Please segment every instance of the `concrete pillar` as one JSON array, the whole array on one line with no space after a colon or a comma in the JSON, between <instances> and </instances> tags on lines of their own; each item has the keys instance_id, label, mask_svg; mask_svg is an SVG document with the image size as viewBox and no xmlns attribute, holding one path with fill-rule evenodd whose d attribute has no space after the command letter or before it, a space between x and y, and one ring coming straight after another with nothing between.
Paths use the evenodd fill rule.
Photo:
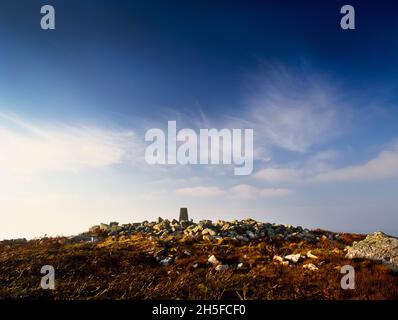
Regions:
<instances>
[{"instance_id":1,"label":"concrete pillar","mask_svg":"<svg viewBox=\"0 0 398 320\"><path fill-rule=\"evenodd\" d=\"M188 218L188 212L187 208L180 208L179 220L180 222L182 221L186 221L190 220Z\"/></svg>"}]
</instances>

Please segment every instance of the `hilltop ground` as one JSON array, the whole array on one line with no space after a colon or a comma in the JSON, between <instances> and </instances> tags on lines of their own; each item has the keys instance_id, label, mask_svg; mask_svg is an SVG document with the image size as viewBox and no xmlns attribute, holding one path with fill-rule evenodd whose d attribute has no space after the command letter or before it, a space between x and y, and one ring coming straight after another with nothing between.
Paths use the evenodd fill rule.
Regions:
<instances>
[{"instance_id":1,"label":"hilltop ground","mask_svg":"<svg viewBox=\"0 0 398 320\"><path fill-rule=\"evenodd\" d=\"M299 232L295 229L288 236L285 228L283 233L263 236L262 228L281 232L281 226L257 225L250 221L253 228L246 227L244 231L249 237L225 235L222 230L236 230L242 226L204 224L192 232L186 232L187 226L165 232L153 222L147 229L114 226L94 227L88 233L72 238L46 238L27 241L4 241L0 243L0 298L59 299L391 299L398 300L398 275L378 262L362 259L346 259L345 247L363 239L366 235L350 234L335 234L320 230ZM55 268L56 290L43 290L40 286L41 277L40 270L43 265L51 265ZM352 265L356 270L354 290L343 290L340 285L342 265ZM197 228L198 224L191 224L191 229ZM302 236L307 233L312 236ZM217 234L212 236L207 233Z\"/></svg>"}]
</instances>

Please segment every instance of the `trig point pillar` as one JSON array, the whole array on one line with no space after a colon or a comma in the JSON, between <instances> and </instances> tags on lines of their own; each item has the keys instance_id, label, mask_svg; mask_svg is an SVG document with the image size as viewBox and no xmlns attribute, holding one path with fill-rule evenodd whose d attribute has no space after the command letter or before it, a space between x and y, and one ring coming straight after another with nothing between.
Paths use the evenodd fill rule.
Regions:
<instances>
[{"instance_id":1,"label":"trig point pillar","mask_svg":"<svg viewBox=\"0 0 398 320\"><path fill-rule=\"evenodd\" d=\"M188 212L187 208L180 208L179 220L180 222L182 221L186 221L190 220L188 218Z\"/></svg>"}]
</instances>

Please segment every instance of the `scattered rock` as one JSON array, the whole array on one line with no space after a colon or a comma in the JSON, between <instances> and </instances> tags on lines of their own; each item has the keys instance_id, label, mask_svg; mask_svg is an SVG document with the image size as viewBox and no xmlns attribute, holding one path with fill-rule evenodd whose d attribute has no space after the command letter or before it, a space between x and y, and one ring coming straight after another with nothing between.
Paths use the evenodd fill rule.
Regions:
<instances>
[{"instance_id":1,"label":"scattered rock","mask_svg":"<svg viewBox=\"0 0 398 320\"><path fill-rule=\"evenodd\" d=\"M213 255L208 258L208 262L212 264L212 265L216 265L220 264L220 261Z\"/></svg>"},{"instance_id":2,"label":"scattered rock","mask_svg":"<svg viewBox=\"0 0 398 320\"><path fill-rule=\"evenodd\" d=\"M91 242L95 242L99 241L99 239L90 235L86 234L78 234L80 235L68 237L64 242L65 243L74 243Z\"/></svg>"},{"instance_id":3,"label":"scattered rock","mask_svg":"<svg viewBox=\"0 0 398 320\"><path fill-rule=\"evenodd\" d=\"M296 263L300 260L301 256L301 254L291 254L289 255L288 255L284 257L285 259L294 263Z\"/></svg>"},{"instance_id":4,"label":"scattered rock","mask_svg":"<svg viewBox=\"0 0 398 320\"><path fill-rule=\"evenodd\" d=\"M318 259L318 257L317 256L312 254L311 251L308 251L306 255L308 258L313 259Z\"/></svg>"},{"instance_id":5,"label":"scattered rock","mask_svg":"<svg viewBox=\"0 0 398 320\"><path fill-rule=\"evenodd\" d=\"M215 270L220 271L226 270L230 267L229 266L224 264L220 264L216 266Z\"/></svg>"},{"instance_id":6,"label":"scattered rock","mask_svg":"<svg viewBox=\"0 0 398 320\"><path fill-rule=\"evenodd\" d=\"M277 261L282 262L284 261L283 257L276 255L274 255L273 260Z\"/></svg>"},{"instance_id":7,"label":"scattered rock","mask_svg":"<svg viewBox=\"0 0 398 320\"><path fill-rule=\"evenodd\" d=\"M312 271L320 270L318 268L318 267L311 263L307 264L304 264L303 267L304 269L308 269Z\"/></svg>"},{"instance_id":8,"label":"scattered rock","mask_svg":"<svg viewBox=\"0 0 398 320\"><path fill-rule=\"evenodd\" d=\"M173 259L172 257L168 257L159 261L160 265L166 266L170 265Z\"/></svg>"}]
</instances>

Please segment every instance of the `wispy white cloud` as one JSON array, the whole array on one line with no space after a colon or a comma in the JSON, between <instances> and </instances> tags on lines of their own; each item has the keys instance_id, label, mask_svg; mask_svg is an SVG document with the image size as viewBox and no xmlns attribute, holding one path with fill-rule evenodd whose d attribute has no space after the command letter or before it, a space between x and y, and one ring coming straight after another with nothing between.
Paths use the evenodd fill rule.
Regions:
<instances>
[{"instance_id":1,"label":"wispy white cloud","mask_svg":"<svg viewBox=\"0 0 398 320\"><path fill-rule=\"evenodd\" d=\"M249 185L245 184L241 184L233 187L229 190L232 195L241 199L252 199L258 196L259 192L259 191L256 187Z\"/></svg>"},{"instance_id":2,"label":"wispy white cloud","mask_svg":"<svg viewBox=\"0 0 398 320\"><path fill-rule=\"evenodd\" d=\"M220 197L227 197L233 199L247 200L251 199L262 198L269 198L284 197L289 195L293 193L293 190L285 188L258 188L254 186L247 184L239 184L229 188L224 188L216 186L200 186L194 187L180 188L175 190L176 194L180 196L193 197L207 198Z\"/></svg>"},{"instance_id":3,"label":"wispy white cloud","mask_svg":"<svg viewBox=\"0 0 398 320\"><path fill-rule=\"evenodd\" d=\"M0 114L0 148L1 152L0 163L0 170L26 174L33 174L47 172L64 172L77 171L84 168L100 168L109 166L134 159L132 152L136 152L140 146L133 132L129 131L117 131L91 126L73 126L61 124L44 125L30 121L26 121L14 116Z\"/></svg>"},{"instance_id":4,"label":"wispy white cloud","mask_svg":"<svg viewBox=\"0 0 398 320\"><path fill-rule=\"evenodd\" d=\"M271 198L284 197L289 195L293 193L292 189L280 188L265 188L261 189L250 185L245 184L241 184L233 187L229 190L231 195L234 197L237 197L241 199L245 199L266 198Z\"/></svg>"},{"instance_id":5,"label":"wispy white cloud","mask_svg":"<svg viewBox=\"0 0 398 320\"><path fill-rule=\"evenodd\" d=\"M267 198L276 197L284 197L289 195L293 193L293 190L285 188L265 188L260 190L260 196L263 197Z\"/></svg>"},{"instance_id":6,"label":"wispy white cloud","mask_svg":"<svg viewBox=\"0 0 398 320\"><path fill-rule=\"evenodd\" d=\"M247 108L243 116L245 125L254 128L256 137L262 137L256 141L258 148L278 147L286 150L303 153L308 151L313 147L328 141L333 137L344 131L344 125L350 118L350 108L346 107L343 94L329 81L317 75L304 72L292 71L280 66L268 69L265 76L256 78L256 84L253 88L253 93L249 99Z\"/></svg>"},{"instance_id":7,"label":"wispy white cloud","mask_svg":"<svg viewBox=\"0 0 398 320\"><path fill-rule=\"evenodd\" d=\"M301 174L300 174L299 170L291 168L268 168L258 171L255 175L255 177L263 180L269 182L278 182L295 181L300 178Z\"/></svg>"},{"instance_id":8,"label":"wispy white cloud","mask_svg":"<svg viewBox=\"0 0 398 320\"><path fill-rule=\"evenodd\" d=\"M317 174L312 180L315 181L362 181L369 180L369 181L393 178L398 178L398 141L393 144L391 149L381 151L376 157L363 164L350 166L337 169L331 170Z\"/></svg>"},{"instance_id":9,"label":"wispy white cloud","mask_svg":"<svg viewBox=\"0 0 398 320\"><path fill-rule=\"evenodd\" d=\"M320 152L308 158L305 162L289 167L267 168L261 170L255 173L254 177L262 181L270 183L300 183L331 182L370 181L398 178L398 140L389 147L380 151L378 155L364 163L338 168L332 167L331 163L337 156L337 152L333 151L328 151Z\"/></svg>"},{"instance_id":10,"label":"wispy white cloud","mask_svg":"<svg viewBox=\"0 0 398 320\"><path fill-rule=\"evenodd\" d=\"M320 151L308 156L303 160L293 162L291 166L281 167L271 167L262 169L255 173L254 178L269 183L287 183L302 182L318 174L332 169L331 163L339 156L338 152L334 150L323 150L325 151Z\"/></svg>"},{"instance_id":11,"label":"wispy white cloud","mask_svg":"<svg viewBox=\"0 0 398 320\"><path fill-rule=\"evenodd\" d=\"M227 193L224 190L218 187L214 186L196 186L198 187L194 187L180 188L176 190L176 194L181 196L196 197L214 197L223 196Z\"/></svg>"},{"instance_id":12,"label":"wispy white cloud","mask_svg":"<svg viewBox=\"0 0 398 320\"><path fill-rule=\"evenodd\" d=\"M258 198L267 198L282 197L287 196L293 193L293 191L289 189L283 188L266 188L262 189L251 185L245 184L240 184L234 186L230 188L222 188L215 186L201 186L195 187L181 188L176 190L176 194L180 196L197 197L227 197L235 199L237 198L243 200L253 199Z\"/></svg>"}]
</instances>

